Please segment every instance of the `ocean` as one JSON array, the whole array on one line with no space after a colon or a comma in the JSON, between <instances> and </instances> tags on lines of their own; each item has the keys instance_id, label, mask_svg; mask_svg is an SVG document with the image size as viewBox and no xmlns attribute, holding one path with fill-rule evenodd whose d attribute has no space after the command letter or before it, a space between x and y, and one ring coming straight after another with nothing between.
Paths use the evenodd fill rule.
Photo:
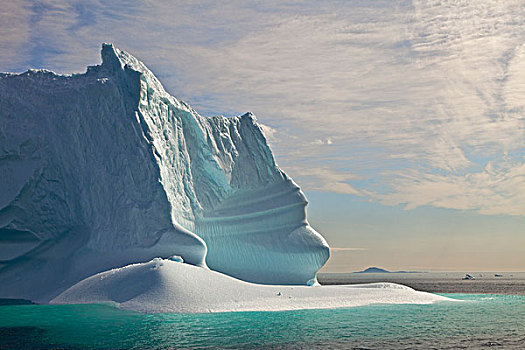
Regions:
<instances>
[{"instance_id":1,"label":"ocean","mask_svg":"<svg viewBox=\"0 0 525 350\"><path fill-rule=\"evenodd\" d=\"M119 309L114 305L96 304L74 305L0 305L0 349L239 349L465 349L525 349L525 296L522 292L521 274L499 277L486 273L485 284L481 275L475 273L476 281L462 281L460 275L440 275L388 274L382 280L394 279L398 282L421 283L440 289L459 286L470 293L439 293L464 302L443 302L427 305L399 305L379 304L352 308L267 312L240 312L197 314L160 314L148 315ZM371 282L382 276L354 276L360 274L348 274L352 276L328 276L332 283L365 279ZM473 294L485 290L493 290L499 282L504 293L494 294Z\"/></svg>"},{"instance_id":2,"label":"ocean","mask_svg":"<svg viewBox=\"0 0 525 350\"><path fill-rule=\"evenodd\" d=\"M525 295L525 272L471 272L468 271L464 272L422 272L400 273L322 273L318 274L318 279L320 283L324 285L343 284L357 284L379 282L389 282L402 284L413 288L420 291L425 291L435 293L462 293L471 294L475 293L494 294ZM472 280L462 280L467 273L475 278Z\"/></svg>"},{"instance_id":3,"label":"ocean","mask_svg":"<svg viewBox=\"0 0 525 350\"><path fill-rule=\"evenodd\" d=\"M206 314L161 314L149 315L121 310L111 305L92 304L80 305L0 305L0 349L213 349L217 348L330 349L342 348L365 349L437 349L478 348L525 349L525 296L476 294L446 294L451 297L465 302L444 302L428 305L374 305L342 309L309 310L276 312L242 312Z\"/></svg>"}]
</instances>

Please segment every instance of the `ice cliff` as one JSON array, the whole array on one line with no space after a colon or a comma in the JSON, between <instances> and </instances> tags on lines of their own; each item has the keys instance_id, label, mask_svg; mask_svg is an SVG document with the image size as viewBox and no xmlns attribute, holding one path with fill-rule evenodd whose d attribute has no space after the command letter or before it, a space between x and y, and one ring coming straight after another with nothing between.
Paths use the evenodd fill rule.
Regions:
<instances>
[{"instance_id":1,"label":"ice cliff","mask_svg":"<svg viewBox=\"0 0 525 350\"><path fill-rule=\"evenodd\" d=\"M210 268L246 281L273 284L307 284L329 257L328 245L323 238L308 225L305 209L307 202L299 187L278 168L264 136L253 115L249 113L239 117L202 117L185 103L166 93L160 82L139 60L107 43L102 46L102 65L88 67L87 73L64 76L45 70L30 70L22 74L0 73L0 296L48 301L80 280L99 272L158 257L181 256L185 262Z\"/></svg>"}]
</instances>

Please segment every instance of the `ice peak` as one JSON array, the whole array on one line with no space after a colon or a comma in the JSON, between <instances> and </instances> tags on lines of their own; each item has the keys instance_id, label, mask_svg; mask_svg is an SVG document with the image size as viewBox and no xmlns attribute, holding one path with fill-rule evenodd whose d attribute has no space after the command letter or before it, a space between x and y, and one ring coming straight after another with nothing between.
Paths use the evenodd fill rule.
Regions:
<instances>
[{"instance_id":1,"label":"ice peak","mask_svg":"<svg viewBox=\"0 0 525 350\"><path fill-rule=\"evenodd\" d=\"M110 43L103 43L101 52L102 60L102 69L106 69L110 72L126 72L126 76L131 77L132 84L137 81L135 80L137 73L142 77L141 79L148 87L148 91L153 91L163 97L172 100L173 103L179 107L181 107L181 103L175 98L167 93L159 80L149 69L144 63L129 53L116 47Z\"/></svg>"},{"instance_id":2,"label":"ice peak","mask_svg":"<svg viewBox=\"0 0 525 350\"><path fill-rule=\"evenodd\" d=\"M256 122L257 120L256 116L251 112L246 112L245 114L241 115L241 118L244 118L251 119L251 120Z\"/></svg>"},{"instance_id":3,"label":"ice peak","mask_svg":"<svg viewBox=\"0 0 525 350\"><path fill-rule=\"evenodd\" d=\"M117 68L122 69L123 67L122 61L120 59L118 53L118 49L113 46L113 44L109 43L103 43L102 46L101 52L102 62L102 66L105 67L112 69Z\"/></svg>"}]
</instances>

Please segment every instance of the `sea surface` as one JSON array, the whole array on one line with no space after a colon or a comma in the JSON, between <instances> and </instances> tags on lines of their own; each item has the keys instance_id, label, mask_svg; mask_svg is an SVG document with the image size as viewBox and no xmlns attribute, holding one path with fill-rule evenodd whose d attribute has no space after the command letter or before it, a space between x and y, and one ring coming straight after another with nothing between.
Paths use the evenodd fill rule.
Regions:
<instances>
[{"instance_id":1,"label":"sea surface","mask_svg":"<svg viewBox=\"0 0 525 350\"><path fill-rule=\"evenodd\" d=\"M318 279L320 283L324 285L343 284L357 284L377 282L390 282L402 284L413 288L417 290L437 293L496 294L525 295L525 272L466 272L422 272L400 273L322 273L318 274ZM463 280L467 273L475 278L472 280Z\"/></svg>"},{"instance_id":2,"label":"sea surface","mask_svg":"<svg viewBox=\"0 0 525 350\"><path fill-rule=\"evenodd\" d=\"M204 314L162 314L148 315L119 309L113 305L94 304L78 305L0 305L0 349L212 349L216 348L305 349L483 349L525 349L525 296L488 294L444 294L464 302L443 302L427 305L374 305L351 308L276 312L243 312Z\"/></svg>"}]
</instances>

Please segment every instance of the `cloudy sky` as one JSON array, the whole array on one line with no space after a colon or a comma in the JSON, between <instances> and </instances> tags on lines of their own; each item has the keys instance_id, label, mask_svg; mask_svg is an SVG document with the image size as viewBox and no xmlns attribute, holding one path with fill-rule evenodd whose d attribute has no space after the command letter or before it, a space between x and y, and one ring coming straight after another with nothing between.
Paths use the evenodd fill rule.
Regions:
<instances>
[{"instance_id":1,"label":"cloudy sky","mask_svg":"<svg viewBox=\"0 0 525 350\"><path fill-rule=\"evenodd\" d=\"M351 1L239 2L104 0L65 1L61 0L27 1L5 1L0 9L0 71L23 71L30 67L46 68L62 73L84 72L86 66L100 63L100 44L108 41L142 59L158 76L169 92L193 106L202 115L223 114L229 116L252 111L263 126L280 166L302 186L310 200L309 219L334 248L332 258L325 271L351 271L373 265L394 269L475 270L525 271L525 4L522 0L402 1L359 0Z\"/></svg>"}]
</instances>

